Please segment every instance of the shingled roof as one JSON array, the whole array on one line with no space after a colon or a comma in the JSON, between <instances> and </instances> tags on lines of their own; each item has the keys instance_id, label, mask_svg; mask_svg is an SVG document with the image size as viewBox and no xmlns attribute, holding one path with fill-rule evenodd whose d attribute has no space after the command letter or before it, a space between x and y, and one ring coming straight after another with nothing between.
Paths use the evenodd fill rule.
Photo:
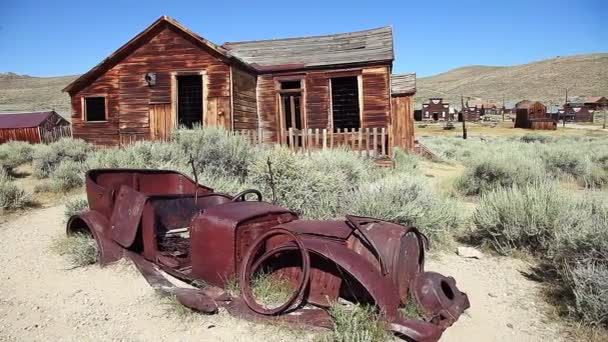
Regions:
<instances>
[{"instance_id":1,"label":"shingled roof","mask_svg":"<svg viewBox=\"0 0 608 342\"><path fill-rule=\"evenodd\" d=\"M397 95L414 94L416 91L416 73L407 73L405 74L395 74L391 75L391 95Z\"/></svg>"},{"instance_id":2,"label":"shingled roof","mask_svg":"<svg viewBox=\"0 0 608 342\"><path fill-rule=\"evenodd\" d=\"M364 62L389 61L394 60L392 27L382 27L373 29L361 31L328 35L281 39L238 42L228 42L221 46L227 50L229 54L251 65L257 69L261 70L302 67L313 67L352 64Z\"/></svg>"}]
</instances>

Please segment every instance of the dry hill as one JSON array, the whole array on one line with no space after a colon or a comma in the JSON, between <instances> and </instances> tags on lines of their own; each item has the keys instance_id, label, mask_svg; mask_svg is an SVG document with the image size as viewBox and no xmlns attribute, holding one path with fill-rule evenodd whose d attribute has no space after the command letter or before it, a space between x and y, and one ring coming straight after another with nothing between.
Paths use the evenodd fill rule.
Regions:
<instances>
[{"instance_id":1,"label":"dry hill","mask_svg":"<svg viewBox=\"0 0 608 342\"><path fill-rule=\"evenodd\" d=\"M527 64L503 67L493 66L469 66L455 69L433 76L418 79L416 101L418 105L430 97L442 97L446 98L455 105L460 103L460 95L501 102L504 96L505 100L513 103L523 99L539 100L547 103L562 104L565 97L565 90L569 87L569 95L592 96L608 96L608 53L553 58Z\"/></svg>"},{"instance_id":2,"label":"dry hill","mask_svg":"<svg viewBox=\"0 0 608 342\"><path fill-rule=\"evenodd\" d=\"M608 53L554 58L522 65L504 67L488 66L469 66L456 69L430 77L420 78L418 82L417 105L430 97L445 97L453 104L460 103L460 94L485 100L494 100L500 102L504 96L505 100L513 103L525 98L540 100L544 102L559 104L563 102L566 87L570 89L568 94L590 96L608 96ZM18 111L54 109L64 116L69 117L69 96L63 93L60 90L78 76L69 76L43 78L11 73L0 73L0 111Z\"/></svg>"},{"instance_id":3,"label":"dry hill","mask_svg":"<svg viewBox=\"0 0 608 342\"><path fill-rule=\"evenodd\" d=\"M70 112L69 96L61 91L65 86L78 76L46 77L33 77L25 75L19 75L12 73L0 73L0 112L5 111L16 111L47 110L54 109L63 116L68 117Z\"/></svg>"}]
</instances>

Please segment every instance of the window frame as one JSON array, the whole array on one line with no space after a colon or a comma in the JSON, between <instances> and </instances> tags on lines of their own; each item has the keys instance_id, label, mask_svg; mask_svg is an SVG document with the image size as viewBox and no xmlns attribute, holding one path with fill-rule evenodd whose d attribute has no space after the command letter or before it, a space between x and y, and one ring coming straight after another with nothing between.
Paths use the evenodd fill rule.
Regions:
<instances>
[{"instance_id":1,"label":"window frame","mask_svg":"<svg viewBox=\"0 0 608 342\"><path fill-rule=\"evenodd\" d=\"M84 123L99 123L108 122L108 98L107 94L89 94L87 95L83 95L81 99L82 111L82 116L81 118ZM87 106L86 102L88 98L103 98L104 100L104 119L102 120L88 120L87 113Z\"/></svg>"},{"instance_id":2,"label":"window frame","mask_svg":"<svg viewBox=\"0 0 608 342\"><path fill-rule=\"evenodd\" d=\"M364 98L363 93L363 88L362 71L358 69L357 70L343 71L335 71L328 74L329 105L329 116L328 125L331 132L333 132L335 128L334 125L333 95L332 80L335 78L345 78L349 77L356 78L357 84L357 93L359 121L359 126L357 130L361 129L364 127L363 102Z\"/></svg>"}]
</instances>

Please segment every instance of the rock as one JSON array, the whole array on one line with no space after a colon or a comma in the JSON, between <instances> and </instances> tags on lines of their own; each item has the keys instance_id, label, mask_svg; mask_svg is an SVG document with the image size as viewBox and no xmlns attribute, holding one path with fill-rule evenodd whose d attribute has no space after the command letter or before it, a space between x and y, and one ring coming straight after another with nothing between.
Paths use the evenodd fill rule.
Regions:
<instances>
[{"instance_id":1,"label":"rock","mask_svg":"<svg viewBox=\"0 0 608 342\"><path fill-rule=\"evenodd\" d=\"M483 257L483 253L475 248L471 247L458 247L457 250L457 254L462 257L465 258L471 258L482 259Z\"/></svg>"}]
</instances>

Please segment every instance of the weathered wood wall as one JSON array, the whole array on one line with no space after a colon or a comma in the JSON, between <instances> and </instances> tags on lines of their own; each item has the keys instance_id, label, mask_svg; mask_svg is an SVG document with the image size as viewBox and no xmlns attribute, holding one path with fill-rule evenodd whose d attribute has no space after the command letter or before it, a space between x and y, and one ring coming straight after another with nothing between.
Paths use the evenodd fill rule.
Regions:
<instances>
[{"instance_id":1,"label":"weathered wood wall","mask_svg":"<svg viewBox=\"0 0 608 342\"><path fill-rule=\"evenodd\" d=\"M40 143L40 136L38 127L30 127L28 128L8 128L0 129L0 143L4 143L10 141L24 141L32 143Z\"/></svg>"},{"instance_id":2,"label":"weathered wood wall","mask_svg":"<svg viewBox=\"0 0 608 342\"><path fill-rule=\"evenodd\" d=\"M375 66L373 67L363 67L356 70L344 70L340 68L307 72L293 75L297 77L302 77L304 87L303 96L303 106L302 119L305 124L305 128L319 129L330 128L330 79L334 77L353 76L361 76L360 98L362 102L361 124L363 128L388 127L390 115L390 88L389 83L390 75L388 66ZM274 79L286 76L286 74L277 73L259 75L257 82L257 95L260 123L265 135L265 142L277 142L279 138L279 120L278 122L279 105L276 94L278 82Z\"/></svg>"},{"instance_id":3,"label":"weathered wood wall","mask_svg":"<svg viewBox=\"0 0 608 342\"><path fill-rule=\"evenodd\" d=\"M414 128L413 121L414 123L412 100L412 96L393 96L391 100L392 102L391 128L390 145L394 147L398 147L403 150L408 151L413 151L414 147Z\"/></svg>"},{"instance_id":4,"label":"weathered wood wall","mask_svg":"<svg viewBox=\"0 0 608 342\"><path fill-rule=\"evenodd\" d=\"M72 113L73 135L99 145L111 145L150 138L150 126L149 113L151 104L171 103L171 72L206 72L203 87L206 94L206 101L203 122L207 125L218 125L230 128L232 120L230 97L230 66L216 55L193 44L186 35L170 27L165 28L109 70L87 87L72 95ZM107 122L83 122L81 98L85 96L100 96L107 96ZM150 72L156 73L156 85L148 86L144 79L144 75Z\"/></svg>"},{"instance_id":5,"label":"weathered wood wall","mask_svg":"<svg viewBox=\"0 0 608 342\"><path fill-rule=\"evenodd\" d=\"M251 74L236 67L232 67L232 79L233 109L233 130L252 129L258 129L256 90L256 76Z\"/></svg>"}]
</instances>

